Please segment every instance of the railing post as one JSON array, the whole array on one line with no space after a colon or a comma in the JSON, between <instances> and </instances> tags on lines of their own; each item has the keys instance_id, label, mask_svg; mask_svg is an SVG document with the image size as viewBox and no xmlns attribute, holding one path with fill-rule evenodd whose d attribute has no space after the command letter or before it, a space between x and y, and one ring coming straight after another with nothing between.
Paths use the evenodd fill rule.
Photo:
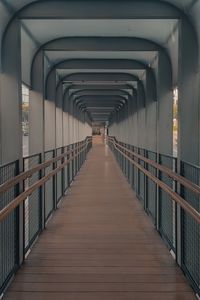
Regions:
<instances>
[{"instance_id":1,"label":"railing post","mask_svg":"<svg viewBox=\"0 0 200 300\"><path fill-rule=\"evenodd\" d=\"M78 170L80 170L80 164L81 166L80 161L80 154L79 152L78 159ZM78 151L80 151L80 145L81 145L79 140L78 145Z\"/></svg>"},{"instance_id":2,"label":"railing post","mask_svg":"<svg viewBox=\"0 0 200 300\"><path fill-rule=\"evenodd\" d=\"M78 164L79 156L78 152L79 154L79 148L78 147L79 143L77 141L76 146L76 156L77 154L76 159L76 174L77 174L79 169L78 168Z\"/></svg>"},{"instance_id":3,"label":"railing post","mask_svg":"<svg viewBox=\"0 0 200 300\"><path fill-rule=\"evenodd\" d=\"M145 203L144 208L145 206L145 210L149 215L149 192L148 194L149 188L149 184L147 176L145 176ZM149 151L147 150L145 150L145 157L148 158L149 156ZM145 167L149 172L149 166L147 162L145 165Z\"/></svg>"},{"instance_id":4,"label":"railing post","mask_svg":"<svg viewBox=\"0 0 200 300\"><path fill-rule=\"evenodd\" d=\"M84 155L84 162L86 160L87 154L87 148L85 146Z\"/></svg>"},{"instance_id":5,"label":"railing post","mask_svg":"<svg viewBox=\"0 0 200 300\"><path fill-rule=\"evenodd\" d=\"M72 158L73 156L72 163L72 182L74 180L75 172L75 156L74 158L75 154L75 150L76 152L75 148L75 144L72 144Z\"/></svg>"},{"instance_id":6,"label":"railing post","mask_svg":"<svg viewBox=\"0 0 200 300\"><path fill-rule=\"evenodd\" d=\"M156 192L157 196L156 199L157 197L156 202L156 228L158 232L159 230L159 212L160 208L159 206L160 202L160 198L159 189L160 189L158 185L156 185ZM157 168L156 172L156 176L159 180L160 178L160 172ZM157 162L159 165L160 161L160 155L161 154L157 153Z\"/></svg>"},{"instance_id":7,"label":"railing post","mask_svg":"<svg viewBox=\"0 0 200 300\"><path fill-rule=\"evenodd\" d=\"M57 206L57 190L56 177L58 175L53 176L52 185L53 183L53 201L54 205L53 210L56 210ZM54 148L53 153L53 158L57 157L56 156L56 151ZM53 163L53 171L56 167L56 164L58 163Z\"/></svg>"},{"instance_id":8,"label":"railing post","mask_svg":"<svg viewBox=\"0 0 200 300\"><path fill-rule=\"evenodd\" d=\"M179 266L182 266L182 217L181 219L182 211L180 205L176 204L176 260ZM181 163L179 159L177 159L176 162L176 172L181 175L185 175L183 174L182 173L182 167ZM182 193L182 189L180 184L178 183L176 183L176 191L180 196Z\"/></svg>"},{"instance_id":9,"label":"railing post","mask_svg":"<svg viewBox=\"0 0 200 300\"><path fill-rule=\"evenodd\" d=\"M62 198L64 196L64 192L65 180L65 168L63 168L61 174L61 181L62 187L61 185L62 193ZM65 160L65 159L64 157L61 161L61 164L63 164ZM63 146L61 152L63 155L64 151L64 147Z\"/></svg>"},{"instance_id":10,"label":"railing post","mask_svg":"<svg viewBox=\"0 0 200 300\"><path fill-rule=\"evenodd\" d=\"M76 150L77 144L76 142L74 145L74 178L76 176L77 172L77 158L76 153L77 155L77 148Z\"/></svg>"},{"instance_id":11,"label":"railing post","mask_svg":"<svg viewBox=\"0 0 200 300\"><path fill-rule=\"evenodd\" d=\"M67 181L66 179L67 185L67 190L69 188L70 184L70 175L71 177L70 172L71 166L70 168L71 163L69 162L67 165ZM67 154L67 160L70 160L71 156L71 153L69 152L71 150L70 146L68 144L67 149L68 153L69 151L68 156Z\"/></svg>"},{"instance_id":12,"label":"railing post","mask_svg":"<svg viewBox=\"0 0 200 300\"><path fill-rule=\"evenodd\" d=\"M45 227L46 226L45 221L45 185L41 186L41 193L40 191L41 198L42 214L41 219L42 229L41 227L42 231ZM41 162L42 164L45 160L45 156L44 153L45 152L41 153ZM41 178L45 176L45 169L42 169L40 174Z\"/></svg>"},{"instance_id":13,"label":"railing post","mask_svg":"<svg viewBox=\"0 0 200 300\"><path fill-rule=\"evenodd\" d=\"M16 210L16 225L18 230L17 231L17 256L16 258L17 262L16 262L19 267L23 262L24 260L24 226L25 222L24 217L24 203L21 203ZM23 160L18 160L16 163L16 175L20 174L20 173L23 169ZM23 190L23 183L19 184L18 183L15 189L16 196L20 194Z\"/></svg>"}]
</instances>

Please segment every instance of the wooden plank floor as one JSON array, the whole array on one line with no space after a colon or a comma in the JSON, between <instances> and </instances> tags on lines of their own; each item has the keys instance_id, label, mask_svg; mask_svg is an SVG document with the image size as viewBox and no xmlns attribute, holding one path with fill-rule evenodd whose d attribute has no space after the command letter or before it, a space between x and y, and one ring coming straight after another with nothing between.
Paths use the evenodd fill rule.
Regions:
<instances>
[{"instance_id":1,"label":"wooden plank floor","mask_svg":"<svg viewBox=\"0 0 200 300\"><path fill-rule=\"evenodd\" d=\"M102 145L95 145L91 151L86 162L77 177L68 194L42 234L3 299L11 300L108 300L191 300L196 298L180 269L176 265L151 222L144 212L109 150Z\"/></svg>"}]
</instances>

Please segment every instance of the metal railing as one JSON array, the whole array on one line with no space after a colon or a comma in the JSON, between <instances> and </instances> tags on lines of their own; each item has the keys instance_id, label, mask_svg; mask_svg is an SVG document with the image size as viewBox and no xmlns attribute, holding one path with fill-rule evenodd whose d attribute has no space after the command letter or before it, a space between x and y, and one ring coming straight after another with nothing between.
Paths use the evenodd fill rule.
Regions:
<instances>
[{"instance_id":1,"label":"metal railing","mask_svg":"<svg viewBox=\"0 0 200 300\"><path fill-rule=\"evenodd\" d=\"M18 265L18 257L19 257L18 253L19 247L18 248L19 239L18 222L19 216L19 212L18 208L14 208L9 215L6 216L0 223L0 235L1 239L0 248L0 282L1 292L6 286L11 278L13 273L17 271ZM18 161L16 161L0 167L0 184L3 185L9 180L13 180L19 171L19 166ZM4 192L0 197L0 209L2 210L8 205L12 203L17 196L19 191L17 183L9 189Z\"/></svg>"},{"instance_id":2,"label":"metal railing","mask_svg":"<svg viewBox=\"0 0 200 300\"><path fill-rule=\"evenodd\" d=\"M146 181L146 193L145 195L146 199L145 204L145 208L147 212L152 219L154 224L157 225L157 213L156 215L157 209L157 204L158 206L157 199L157 187L155 183L150 179L147 176ZM145 155L147 158L156 162L157 160L157 153L152 151L146 150L145 153ZM155 176L157 176L157 169L154 167L148 164L147 165L146 167L149 172Z\"/></svg>"},{"instance_id":3,"label":"metal railing","mask_svg":"<svg viewBox=\"0 0 200 300\"><path fill-rule=\"evenodd\" d=\"M24 244L25 254L31 246L35 239L42 229L42 207L41 203L42 191L40 186L39 188L34 191L24 202ZM23 160L24 172L25 172L37 166L42 163L42 159L41 154L37 154L32 156L26 157ZM31 186L41 179L42 175L42 173L40 169L39 171L35 172L31 177L24 180L24 191L28 190Z\"/></svg>"},{"instance_id":4,"label":"metal railing","mask_svg":"<svg viewBox=\"0 0 200 300\"><path fill-rule=\"evenodd\" d=\"M197 290L200 289L200 224L195 220L186 212L183 209L181 212L181 235L182 255L181 259L182 267L184 271L190 279L193 285ZM200 184L200 167L185 162L181 162L181 175L188 179L192 182L198 185ZM200 213L200 198L198 194L194 193L189 189L181 185L181 196L189 203Z\"/></svg>"},{"instance_id":5,"label":"metal railing","mask_svg":"<svg viewBox=\"0 0 200 300\"><path fill-rule=\"evenodd\" d=\"M58 204L84 162L88 152L92 145L92 138L88 136L85 140L68 146L45 152L42 160L42 153L23 158L23 172L19 173L19 162L17 161L6 165L0 166L0 296L9 282L25 258L34 242L40 233L45 227L46 223L53 212L58 206ZM21 260L19 253L21 250L20 240L23 240L23 257Z\"/></svg>"},{"instance_id":6,"label":"metal railing","mask_svg":"<svg viewBox=\"0 0 200 300\"><path fill-rule=\"evenodd\" d=\"M175 257L178 263L188 278L197 294L200 295L200 185L200 167L189 164L181 161L180 174L177 173L177 159L171 156L161 154L120 142L113 137L108 137L108 143L116 158L124 174L135 191L145 210L152 219L155 226L166 244Z\"/></svg>"},{"instance_id":7,"label":"metal railing","mask_svg":"<svg viewBox=\"0 0 200 300\"><path fill-rule=\"evenodd\" d=\"M200 203L199 199L200 191L200 168L182 161L179 175L177 171L177 159L170 156L160 154L120 142L113 138L109 138L108 143L128 181L136 192L145 210L152 219L157 229L169 248L173 251L179 264L191 282L196 292L200 294ZM0 292L3 292L9 281L22 262L19 258L20 224L23 219L24 257L44 227L49 217L57 207L60 200L68 188L71 182L83 163L92 144L91 137L81 142L44 153L44 157L42 160L42 154L38 154L24 158L24 171L19 174L19 162L17 161L0 167L0 288ZM23 216L19 215L21 206L23 206ZM23 191L19 189L23 183Z\"/></svg>"}]
</instances>

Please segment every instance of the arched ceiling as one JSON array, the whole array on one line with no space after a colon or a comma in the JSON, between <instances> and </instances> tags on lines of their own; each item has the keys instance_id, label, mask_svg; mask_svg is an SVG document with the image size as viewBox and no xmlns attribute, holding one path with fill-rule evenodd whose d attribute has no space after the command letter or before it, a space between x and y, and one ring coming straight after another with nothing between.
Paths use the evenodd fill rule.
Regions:
<instances>
[{"instance_id":1,"label":"arched ceiling","mask_svg":"<svg viewBox=\"0 0 200 300\"><path fill-rule=\"evenodd\" d=\"M21 46L22 68L22 81L31 87L31 68L38 49L42 50L44 55L44 80L46 80L50 71L55 68L57 83L62 82L63 86L63 93L67 91L78 95L84 89L82 103L94 121L108 120L113 110L121 107L119 99L120 90L126 92L132 91L131 96L120 96L136 101L132 93L138 89L138 84L146 89L147 83L147 71L149 67L156 78L159 56L161 49L169 56L172 68L172 84L176 85L178 81L179 31L179 23L182 18L188 18L194 26L199 37L200 35L199 27L200 0L172 0L112 1L61 1L1 0L0 5L0 33L1 41L10 20L14 17L19 18L21 23ZM144 47L137 50L112 48L103 49L101 44L95 49L88 47L84 49L61 47L56 48L56 41L54 49L41 47L46 44L57 39L70 37L79 39L96 38L141 38L159 46L153 49ZM65 60L77 60L81 59L87 60L108 61L134 60L143 64L144 68L109 68L98 67L94 68L88 67L82 68L76 67L72 68L68 67L64 68L57 66ZM128 10L129 5L133 5L134 10ZM109 90L115 91L111 98ZM91 96L91 89L97 91ZM113 103L113 96L117 99ZM107 92L107 105L105 98Z\"/></svg>"}]
</instances>

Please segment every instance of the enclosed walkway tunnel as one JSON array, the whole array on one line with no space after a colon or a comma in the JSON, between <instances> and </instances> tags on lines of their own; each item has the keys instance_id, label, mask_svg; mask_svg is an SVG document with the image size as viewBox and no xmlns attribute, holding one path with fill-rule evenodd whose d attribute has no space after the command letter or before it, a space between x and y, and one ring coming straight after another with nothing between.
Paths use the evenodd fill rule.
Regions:
<instances>
[{"instance_id":1,"label":"enclosed walkway tunnel","mask_svg":"<svg viewBox=\"0 0 200 300\"><path fill-rule=\"evenodd\" d=\"M190 300L200 296L200 160L200 99L199 79L200 0L133 0L117 1L19 0L0 0L0 38L1 42L0 77L0 295L6 299L90 299L185 299ZM97 126L102 136L92 138Z\"/></svg>"}]
</instances>

